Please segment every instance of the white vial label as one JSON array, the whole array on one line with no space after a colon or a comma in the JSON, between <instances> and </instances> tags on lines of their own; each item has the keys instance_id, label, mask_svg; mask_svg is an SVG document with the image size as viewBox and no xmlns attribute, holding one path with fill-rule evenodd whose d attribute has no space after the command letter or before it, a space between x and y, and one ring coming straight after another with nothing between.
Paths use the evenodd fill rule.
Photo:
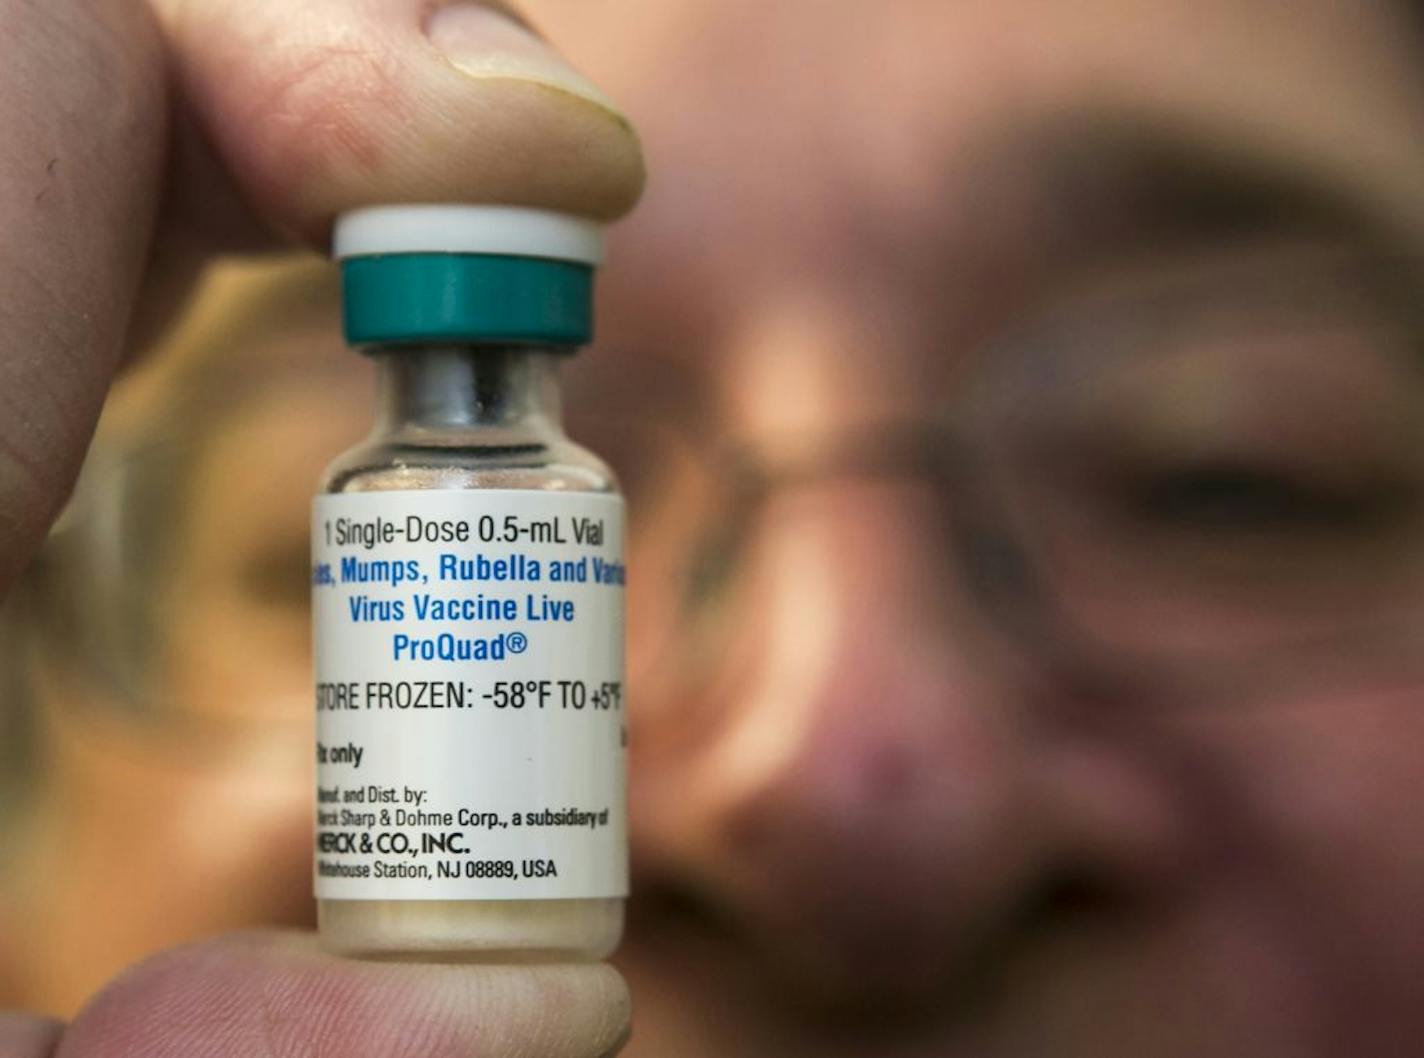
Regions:
<instances>
[{"instance_id":1,"label":"white vial label","mask_svg":"<svg viewBox=\"0 0 1424 1058\"><path fill-rule=\"evenodd\" d=\"M437 490L323 495L314 502L313 563L317 736L315 893L319 899L410 900L618 898L627 894L625 758L623 501L603 494L502 490Z\"/></svg>"}]
</instances>

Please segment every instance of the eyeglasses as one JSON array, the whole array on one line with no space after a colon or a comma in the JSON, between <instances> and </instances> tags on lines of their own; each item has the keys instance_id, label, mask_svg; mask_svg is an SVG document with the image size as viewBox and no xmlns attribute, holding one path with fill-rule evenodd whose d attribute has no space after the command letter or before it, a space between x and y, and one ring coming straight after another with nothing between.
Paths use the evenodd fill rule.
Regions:
<instances>
[{"instance_id":1,"label":"eyeglasses","mask_svg":"<svg viewBox=\"0 0 1424 1058\"><path fill-rule=\"evenodd\" d=\"M927 574L970 596L974 609L1013 650L1086 698L1155 704L1252 701L1414 678L1424 654L1424 416L1424 284L1417 261L1323 249L1287 255L1265 254L1150 275L1066 301L973 354L933 414L770 449L731 442L666 419L626 417L622 443L612 441L607 422L594 440L629 474L630 509L645 538L629 576L656 579L662 600L636 636L656 639L646 669L697 681L756 601L737 595L767 502L785 491L839 477L913 480L933 493L939 553L921 555Z\"/></svg>"},{"instance_id":2,"label":"eyeglasses","mask_svg":"<svg viewBox=\"0 0 1424 1058\"><path fill-rule=\"evenodd\" d=\"M791 490L848 477L912 482L933 497L923 573L970 600L972 611L1011 653L1086 699L1154 705L1245 702L1416 678L1424 649L1424 272L1410 259L1336 249L1235 256L1226 262L1137 273L1048 307L963 359L957 377L930 412L772 447L737 442L678 414L652 390L605 377L608 392L571 395L571 434L610 456L630 494L631 687L694 683L723 662L730 637L762 601L747 595L748 563L771 502ZM156 444L93 465L50 558L80 600L43 629L97 679L118 687L152 687L134 667L161 662L162 606L127 557L146 539L121 512L161 507L147 494L189 464ZM142 652L131 643L136 630L148 636Z\"/></svg>"}]
</instances>

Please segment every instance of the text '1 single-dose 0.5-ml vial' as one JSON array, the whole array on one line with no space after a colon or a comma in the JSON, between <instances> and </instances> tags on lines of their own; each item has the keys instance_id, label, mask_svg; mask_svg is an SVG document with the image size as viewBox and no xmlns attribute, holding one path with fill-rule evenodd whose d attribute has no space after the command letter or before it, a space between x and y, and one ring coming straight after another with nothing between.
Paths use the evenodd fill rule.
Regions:
<instances>
[{"instance_id":1,"label":"text '1 single-dose 0.5-ml vial'","mask_svg":"<svg viewBox=\"0 0 1424 1058\"><path fill-rule=\"evenodd\" d=\"M524 959L599 959L613 950L621 935L628 872L625 780L623 503L609 467L563 434L557 383L559 363L590 338L592 277L601 252L601 230L591 222L536 209L429 205L368 208L339 218L334 246L342 267L347 340L377 362L378 420L370 437L330 466L313 506L313 555L317 757L315 886L322 937L335 951L371 955Z\"/></svg>"}]
</instances>

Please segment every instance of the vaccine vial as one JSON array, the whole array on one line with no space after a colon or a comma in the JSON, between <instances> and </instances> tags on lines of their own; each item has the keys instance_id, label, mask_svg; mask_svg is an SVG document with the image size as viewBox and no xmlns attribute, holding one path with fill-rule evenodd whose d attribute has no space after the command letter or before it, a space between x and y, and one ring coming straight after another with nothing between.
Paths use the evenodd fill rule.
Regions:
<instances>
[{"instance_id":1,"label":"vaccine vial","mask_svg":"<svg viewBox=\"0 0 1424 1058\"><path fill-rule=\"evenodd\" d=\"M558 376L560 364L591 337L593 272L601 257L602 230L590 221L538 210L479 206L414 205L367 208L339 217L333 247L342 267L345 337L377 365L378 407L371 436L330 465L314 502L312 531L317 762L315 884L321 936L332 951L375 957L500 960L599 959L620 940L628 881L625 774L623 502L611 469L562 432Z\"/></svg>"}]
</instances>

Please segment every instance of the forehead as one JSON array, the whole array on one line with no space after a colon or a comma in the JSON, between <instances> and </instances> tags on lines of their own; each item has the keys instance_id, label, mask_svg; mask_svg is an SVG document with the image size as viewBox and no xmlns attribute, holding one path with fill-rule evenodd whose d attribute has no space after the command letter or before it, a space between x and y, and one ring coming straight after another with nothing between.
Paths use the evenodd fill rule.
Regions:
<instances>
[{"instance_id":1,"label":"forehead","mask_svg":"<svg viewBox=\"0 0 1424 1058\"><path fill-rule=\"evenodd\" d=\"M1306 188L1417 243L1424 242L1423 51L1405 4L1384 0L891 0L849 3L826 0L536 0L526 5L551 38L622 102L644 135L651 177L644 205L614 233L603 332L610 345L656 352L674 347L705 367L744 347L755 371L781 370L768 388L806 390L875 349L878 386L894 386L891 403L924 386L925 349L965 348L991 333L1057 275L1047 247L1091 243L1111 227L1113 237L1155 232L1133 210L1185 213L1178 199L1153 202L1162 175L1190 186L1199 167L1219 177L1249 174L1253 202L1270 202ZM853 367L838 389L865 391L865 373ZM1137 164L1164 144L1171 147L1157 166ZM1231 199L1206 185L1195 199Z\"/></svg>"},{"instance_id":2,"label":"forehead","mask_svg":"<svg viewBox=\"0 0 1424 1058\"><path fill-rule=\"evenodd\" d=\"M818 0L667 0L653 6L636 0L547 0L530 5L549 33L624 102L645 134L654 179L635 228L677 215L680 234L710 241L729 224L798 235L807 242L842 236L849 206L862 206L881 231L903 238L925 227L927 211L938 204L949 210L982 193L988 153L1013 150L1015 129L1025 137L1066 122L1101 121L1172 128L1225 150L1267 155L1367 189L1402 209L1419 200L1419 75L1424 59L1402 5L1388 0L1083 0L881 0L872 4Z\"/></svg>"}]
</instances>

